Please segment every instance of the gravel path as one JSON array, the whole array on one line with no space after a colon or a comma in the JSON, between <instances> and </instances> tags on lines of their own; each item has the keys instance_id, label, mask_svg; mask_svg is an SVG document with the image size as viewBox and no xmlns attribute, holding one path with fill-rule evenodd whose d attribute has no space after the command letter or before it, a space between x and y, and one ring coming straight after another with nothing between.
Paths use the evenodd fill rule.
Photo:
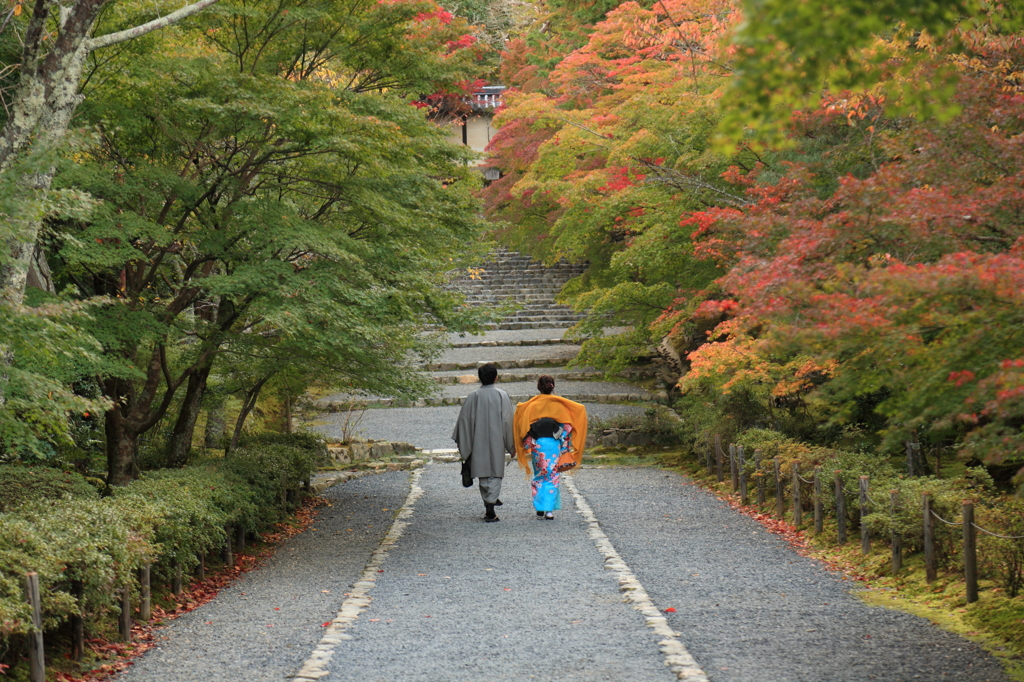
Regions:
<instances>
[{"instance_id":1,"label":"gravel path","mask_svg":"<svg viewBox=\"0 0 1024 682\"><path fill-rule=\"evenodd\" d=\"M439 407L371 409L365 411L356 429L362 437L380 440L407 442L424 449L445 449L454 447L451 434L460 409L459 405ZM643 409L636 406L608 404L585 403L590 419L598 418L606 420L622 414L642 414ZM342 413L322 414L310 429L329 437L340 437L346 416Z\"/></svg>"},{"instance_id":2,"label":"gravel path","mask_svg":"<svg viewBox=\"0 0 1024 682\"><path fill-rule=\"evenodd\" d=\"M460 487L458 466L434 463L421 472L421 495L402 537L390 549L369 595L368 607L330 648L325 680L372 682L595 682L672 682L658 638L640 613L624 601L614 572L607 569L588 527L566 492L554 523L535 519L525 478L515 466L507 470L499 524L484 524L478 491ZM836 682L938 680L1008 682L998 663L975 645L914 616L865 605L847 592L853 587L678 475L651 468L587 468L573 478L609 540L659 610L677 609L664 614L710 682ZM122 676L133 681L285 680L315 652L323 623L329 622L409 491L409 473L394 472L360 478L333 488L327 494L334 505L322 511L314 528L282 546L275 558L206 605L176 621L162 632L168 639Z\"/></svg>"},{"instance_id":3,"label":"gravel path","mask_svg":"<svg viewBox=\"0 0 1024 682\"><path fill-rule=\"evenodd\" d=\"M402 505L408 490L409 472L393 472L359 478L330 488L325 494L332 506L322 508L313 527L280 547L264 568L248 573L234 585L222 591L215 600L175 620L158 633L167 640L138 660L120 679L136 682L208 682L216 680L271 680L279 682L299 668L321 636L322 623L331 619L344 599L344 595L363 568L370 552L377 546L393 520L394 510Z\"/></svg>"},{"instance_id":4,"label":"gravel path","mask_svg":"<svg viewBox=\"0 0 1024 682\"><path fill-rule=\"evenodd\" d=\"M677 608L677 612L665 615L712 682L818 682L876 680L930 680L1007 681L1000 664L975 644L933 626L926 620L909 614L868 606L848 593L853 586L811 560L797 555L784 541L679 476L654 469L585 469L574 478L607 534L660 609Z\"/></svg>"},{"instance_id":5,"label":"gravel path","mask_svg":"<svg viewBox=\"0 0 1024 682\"><path fill-rule=\"evenodd\" d=\"M579 514L563 509L554 522L537 521L530 503L527 481L516 467L506 471L499 524L482 523L483 507L477 490L461 488L458 465L433 465L426 470L420 483L426 494L417 502L411 524L390 554L372 593L373 602L335 651L327 679L365 682L518 681L525 680L571 682L673 681L675 677L664 665L656 637L644 627L642 616L623 602L613 575L606 570ZM562 506L572 508L571 500L565 494Z\"/></svg>"}]
</instances>

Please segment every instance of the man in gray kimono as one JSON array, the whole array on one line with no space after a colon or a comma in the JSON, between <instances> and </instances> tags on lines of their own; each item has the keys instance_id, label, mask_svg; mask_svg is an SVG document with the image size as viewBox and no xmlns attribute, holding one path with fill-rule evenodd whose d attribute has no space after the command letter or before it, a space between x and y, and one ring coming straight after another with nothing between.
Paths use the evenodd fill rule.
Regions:
<instances>
[{"instance_id":1,"label":"man in gray kimono","mask_svg":"<svg viewBox=\"0 0 1024 682\"><path fill-rule=\"evenodd\" d=\"M500 521L493 508L503 505L499 498L505 466L505 453L515 453L513 434L513 407L507 393L494 385L497 375L497 368L488 362L477 370L482 386L468 396L461 409L452 437L456 443L463 461L468 460L472 477L478 479L479 489L485 505L485 522Z\"/></svg>"}]
</instances>

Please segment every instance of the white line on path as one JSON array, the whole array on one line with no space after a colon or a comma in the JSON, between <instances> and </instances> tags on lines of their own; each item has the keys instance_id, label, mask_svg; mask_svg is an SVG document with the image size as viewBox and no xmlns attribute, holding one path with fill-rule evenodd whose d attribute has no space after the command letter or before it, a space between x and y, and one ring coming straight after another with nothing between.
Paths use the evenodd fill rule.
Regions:
<instances>
[{"instance_id":1,"label":"white line on path","mask_svg":"<svg viewBox=\"0 0 1024 682\"><path fill-rule=\"evenodd\" d=\"M386 558L391 547L396 544L410 522L408 520L412 515L415 502L423 495L423 490L418 484L424 469L417 469L412 473L410 494L397 514L395 520L379 546L371 555L360 578L355 582L336 617L331 621L319 643L297 673L290 678L297 680L318 680L330 674L326 666L340 642L352 638L345 631L354 624L360 613L368 607L372 601L369 593L375 585L378 573Z\"/></svg>"},{"instance_id":2,"label":"white line on path","mask_svg":"<svg viewBox=\"0 0 1024 682\"><path fill-rule=\"evenodd\" d=\"M679 679L689 682L708 682L706 675L678 638L678 633L670 628L662 612L655 607L642 585L616 550L604 532L591 508L576 486L572 476L564 476L564 480L567 488L573 497L578 511L588 523L590 536L594 541L599 551L604 555L606 569L614 571L625 599L644 615L646 625L663 638L659 643L660 648L665 657L665 663Z\"/></svg>"}]
</instances>

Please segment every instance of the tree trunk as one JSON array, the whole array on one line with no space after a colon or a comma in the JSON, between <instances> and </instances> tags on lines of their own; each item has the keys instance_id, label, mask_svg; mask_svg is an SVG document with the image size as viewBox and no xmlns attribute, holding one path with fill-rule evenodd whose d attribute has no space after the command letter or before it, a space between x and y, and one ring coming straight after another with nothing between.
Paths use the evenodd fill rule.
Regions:
<instances>
[{"instance_id":1,"label":"tree trunk","mask_svg":"<svg viewBox=\"0 0 1024 682\"><path fill-rule=\"evenodd\" d=\"M190 451L196 423L200 412L208 378L211 369L212 357L211 353L211 362L195 371L189 378L186 390L177 419L167 446L166 463L167 467L175 467L184 466L187 462Z\"/></svg>"},{"instance_id":2,"label":"tree trunk","mask_svg":"<svg viewBox=\"0 0 1024 682\"><path fill-rule=\"evenodd\" d=\"M210 406L207 410L207 417L204 435L204 446L207 448L214 448L221 444L227 430L225 405L221 404Z\"/></svg>"},{"instance_id":3,"label":"tree trunk","mask_svg":"<svg viewBox=\"0 0 1024 682\"><path fill-rule=\"evenodd\" d=\"M139 434L132 431L128 425L128 421L122 413L120 407L115 407L107 412L105 416L105 427L107 458L107 484L111 486L123 486L132 481L137 475L136 459L137 455Z\"/></svg>"},{"instance_id":4,"label":"tree trunk","mask_svg":"<svg viewBox=\"0 0 1024 682\"><path fill-rule=\"evenodd\" d=\"M246 418L255 406L261 389L270 378L269 376L263 378L247 392L242 408L236 421L234 430L228 451L236 449Z\"/></svg>"},{"instance_id":5,"label":"tree trunk","mask_svg":"<svg viewBox=\"0 0 1024 682\"><path fill-rule=\"evenodd\" d=\"M93 39L90 35L107 0L78 0L66 6L58 5L52 0L34 0L32 14L24 34L18 85L8 111L8 117L0 134L0 173L21 172L16 166L34 144L40 144L40 159L64 138L73 114L83 98L79 89L88 54L93 50L127 40L171 24L212 4L218 0L202 0L140 26ZM0 296L16 303L22 303L26 284L36 251L36 241L43 217L34 213L26 217L19 216L12 235L0 247L9 251L11 258L0 270ZM51 162L43 162L43 167L26 174L23 181L27 188L38 192L41 198L49 191L55 170ZM59 7L59 30L55 35L50 28L54 7Z\"/></svg>"}]
</instances>

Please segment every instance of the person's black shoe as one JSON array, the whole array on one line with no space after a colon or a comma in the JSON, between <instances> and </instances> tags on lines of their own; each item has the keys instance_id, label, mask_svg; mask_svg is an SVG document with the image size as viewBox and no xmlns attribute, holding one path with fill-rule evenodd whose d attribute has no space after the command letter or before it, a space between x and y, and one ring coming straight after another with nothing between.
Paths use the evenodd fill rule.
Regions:
<instances>
[{"instance_id":1,"label":"person's black shoe","mask_svg":"<svg viewBox=\"0 0 1024 682\"><path fill-rule=\"evenodd\" d=\"M500 518L495 515L493 516L485 516L483 520L487 523L491 523L500 521Z\"/></svg>"},{"instance_id":2,"label":"person's black shoe","mask_svg":"<svg viewBox=\"0 0 1024 682\"><path fill-rule=\"evenodd\" d=\"M548 512L544 515L545 520L554 520L554 517L553 512Z\"/></svg>"},{"instance_id":3,"label":"person's black shoe","mask_svg":"<svg viewBox=\"0 0 1024 682\"><path fill-rule=\"evenodd\" d=\"M485 513L484 522L495 522L499 520L495 513L494 509L495 505L490 503L485 503Z\"/></svg>"},{"instance_id":4,"label":"person's black shoe","mask_svg":"<svg viewBox=\"0 0 1024 682\"><path fill-rule=\"evenodd\" d=\"M542 511L537 511L536 514L537 517L540 518L544 517L545 513Z\"/></svg>"}]
</instances>

